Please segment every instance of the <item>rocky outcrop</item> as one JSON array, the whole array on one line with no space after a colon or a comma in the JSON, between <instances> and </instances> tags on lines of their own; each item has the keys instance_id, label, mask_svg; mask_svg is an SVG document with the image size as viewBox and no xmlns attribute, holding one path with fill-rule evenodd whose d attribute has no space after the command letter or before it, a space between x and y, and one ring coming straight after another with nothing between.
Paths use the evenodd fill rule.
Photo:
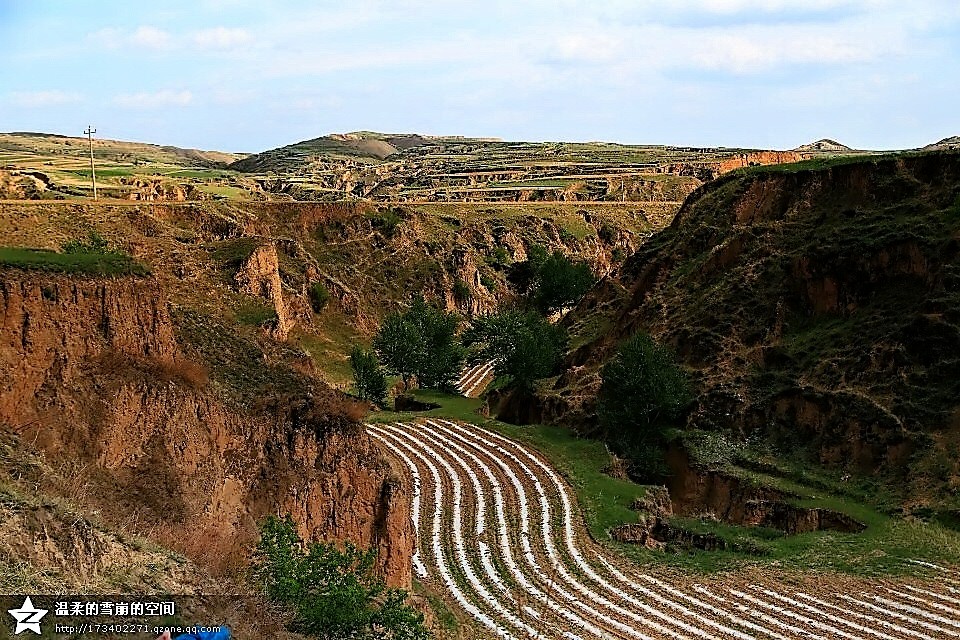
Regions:
<instances>
[{"instance_id":1,"label":"rocky outcrop","mask_svg":"<svg viewBox=\"0 0 960 640\"><path fill-rule=\"evenodd\" d=\"M178 345L162 291L154 278L97 279L50 276L0 270L0 382L0 428L18 433L54 462L80 465L87 470L81 480L90 484L87 508L99 510L107 520L130 526L212 568L223 570L242 565L257 534L257 522L267 514L290 513L304 536L312 539L349 540L360 546L378 548L381 569L392 585L409 586L413 539L408 490L366 434L344 414L343 403L333 391L316 384L307 400L273 402L267 410L243 410L227 400Z\"/></svg>"},{"instance_id":2,"label":"rocky outcrop","mask_svg":"<svg viewBox=\"0 0 960 640\"><path fill-rule=\"evenodd\" d=\"M269 329L271 336L278 340L285 340L295 323L288 310L283 293L283 288L279 272L279 261L276 248L273 244L256 247L237 272L235 279L240 291L249 295L261 298L269 302L274 308L276 317Z\"/></svg>"},{"instance_id":3,"label":"rocky outcrop","mask_svg":"<svg viewBox=\"0 0 960 640\"><path fill-rule=\"evenodd\" d=\"M803 155L799 153L791 151L760 151L756 152L737 154L732 157L722 160L719 164L719 173L721 174L729 172L735 169L753 166L771 165L798 162L804 159Z\"/></svg>"}]
</instances>

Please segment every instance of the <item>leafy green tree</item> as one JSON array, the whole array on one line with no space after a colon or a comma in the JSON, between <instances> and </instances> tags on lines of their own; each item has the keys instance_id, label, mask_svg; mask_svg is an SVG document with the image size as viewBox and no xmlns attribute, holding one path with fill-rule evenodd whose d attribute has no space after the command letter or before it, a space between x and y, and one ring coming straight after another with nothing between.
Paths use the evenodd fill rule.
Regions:
<instances>
[{"instance_id":1,"label":"leafy green tree","mask_svg":"<svg viewBox=\"0 0 960 640\"><path fill-rule=\"evenodd\" d=\"M512 265L508 273L508 280L517 292L542 313L548 313L571 305L580 299L593 284L595 279L589 265L583 262L574 261L559 251L549 253L542 247L535 245L528 250L528 260Z\"/></svg>"},{"instance_id":2,"label":"leafy green tree","mask_svg":"<svg viewBox=\"0 0 960 640\"><path fill-rule=\"evenodd\" d=\"M305 544L296 532L289 516L282 519L271 516L263 523L252 572L270 599L294 607L295 615L289 626L291 631L327 640L425 640L430 637L421 614L405 604L407 595L404 591L390 588L374 572L375 550L361 551L349 543L341 550L334 544L315 543Z\"/></svg>"},{"instance_id":3,"label":"leafy green tree","mask_svg":"<svg viewBox=\"0 0 960 640\"><path fill-rule=\"evenodd\" d=\"M465 351L457 336L459 316L427 304L422 297L416 297L407 312L390 314L384 321L373 342L373 347L388 370L402 377L406 386L414 376L420 386L427 388L442 388L450 386L461 370L465 357Z\"/></svg>"},{"instance_id":4,"label":"leafy green tree","mask_svg":"<svg viewBox=\"0 0 960 640\"><path fill-rule=\"evenodd\" d=\"M512 384L529 392L537 380L551 375L558 365L567 343L567 333L560 327L549 323L544 317L532 310L508 309L489 316L475 318L473 326L465 333L465 343L476 346L478 356L484 359L494 360L496 374L510 376Z\"/></svg>"},{"instance_id":5,"label":"leafy green tree","mask_svg":"<svg viewBox=\"0 0 960 640\"><path fill-rule=\"evenodd\" d=\"M358 346L354 346L351 352L350 361L358 397L362 399L371 401L381 406L385 403L387 394L387 384L386 377L374 353L365 350Z\"/></svg>"},{"instance_id":6,"label":"leafy green tree","mask_svg":"<svg viewBox=\"0 0 960 640\"><path fill-rule=\"evenodd\" d=\"M679 427L684 413L692 398L686 377L676 364L671 353L646 334L638 333L621 345L617 354L601 368L601 384L598 400L598 420L601 437L621 453L631 459L638 473L652 480L662 478L666 473L664 454L671 430Z\"/></svg>"},{"instance_id":7,"label":"leafy green tree","mask_svg":"<svg viewBox=\"0 0 960 640\"><path fill-rule=\"evenodd\" d=\"M557 251L552 254L540 265L532 298L534 305L543 312L550 312L570 306L575 303L588 291L595 281L592 271L586 263L574 261Z\"/></svg>"},{"instance_id":8,"label":"leafy green tree","mask_svg":"<svg viewBox=\"0 0 960 640\"><path fill-rule=\"evenodd\" d=\"M416 326L404 314L394 313L387 316L373 340L373 347L382 362L391 373L401 376L404 386L408 386L411 379L416 375L421 357L421 340Z\"/></svg>"}]
</instances>

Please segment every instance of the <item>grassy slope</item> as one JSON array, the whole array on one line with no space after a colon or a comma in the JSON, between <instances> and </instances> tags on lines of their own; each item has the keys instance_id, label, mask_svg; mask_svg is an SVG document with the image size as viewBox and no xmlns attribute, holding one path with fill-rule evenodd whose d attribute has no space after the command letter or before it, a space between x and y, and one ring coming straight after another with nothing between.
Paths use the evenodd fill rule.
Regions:
<instances>
[{"instance_id":1,"label":"grassy slope","mask_svg":"<svg viewBox=\"0 0 960 640\"><path fill-rule=\"evenodd\" d=\"M125 254L119 253L60 253L48 250L14 247L0 247L0 267L10 267L24 269L88 275L108 276L125 275L145 275L150 272L146 267Z\"/></svg>"}]
</instances>

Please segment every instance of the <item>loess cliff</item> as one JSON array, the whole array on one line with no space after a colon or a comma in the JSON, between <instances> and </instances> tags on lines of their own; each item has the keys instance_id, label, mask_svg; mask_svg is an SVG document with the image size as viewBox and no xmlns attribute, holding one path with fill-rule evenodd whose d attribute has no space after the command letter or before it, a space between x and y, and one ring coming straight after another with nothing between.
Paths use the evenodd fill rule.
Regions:
<instances>
[{"instance_id":1,"label":"loess cliff","mask_svg":"<svg viewBox=\"0 0 960 640\"><path fill-rule=\"evenodd\" d=\"M319 383L306 383L306 393L281 392L258 405L226 392L219 363L206 361L201 352L188 353L180 343L166 296L156 278L101 278L42 274L6 269L0 275L0 428L31 446L53 466L83 469L75 481L88 487L78 507L97 514L110 525L129 529L182 553L212 572L229 572L245 565L261 518L269 514L290 513L306 537L325 540L349 540L361 546L378 548L382 571L390 584L409 588L412 539L407 490L358 424L356 410L337 393Z\"/></svg>"},{"instance_id":2,"label":"loess cliff","mask_svg":"<svg viewBox=\"0 0 960 640\"><path fill-rule=\"evenodd\" d=\"M543 392L536 418L561 420L590 432L600 368L622 340L641 330L670 346L691 376L697 395L687 428L729 434L736 440L762 443L786 457L883 480L908 509L955 509L960 480L960 155L942 153L746 169L706 184L690 196L670 226L653 237L581 301L564 321L575 336L564 374Z\"/></svg>"}]
</instances>

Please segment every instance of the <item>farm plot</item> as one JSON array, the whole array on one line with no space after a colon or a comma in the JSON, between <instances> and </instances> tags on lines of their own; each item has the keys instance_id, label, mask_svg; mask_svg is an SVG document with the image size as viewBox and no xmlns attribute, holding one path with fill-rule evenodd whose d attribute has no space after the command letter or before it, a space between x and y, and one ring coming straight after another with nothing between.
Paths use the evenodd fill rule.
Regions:
<instances>
[{"instance_id":1,"label":"farm plot","mask_svg":"<svg viewBox=\"0 0 960 640\"><path fill-rule=\"evenodd\" d=\"M466 367L456 382L455 386L459 393L467 397L478 397L494 379L495 375L494 369L495 361L489 361Z\"/></svg>"},{"instance_id":2,"label":"farm plot","mask_svg":"<svg viewBox=\"0 0 960 640\"><path fill-rule=\"evenodd\" d=\"M764 638L790 640L797 638L935 640L960 637L960 574L951 569L928 565L940 578L933 582L907 579L898 582L852 578L840 584L821 584L815 579L788 582L742 577L695 581L678 574L662 574L630 565L588 537L570 489L540 454L500 435L476 426L437 419L405 423L368 425L368 431L406 471L413 490L412 512L419 543L413 562L415 573L477 622L478 628L490 637L583 640L590 638L672 639L703 638L716 640Z\"/></svg>"}]
</instances>

